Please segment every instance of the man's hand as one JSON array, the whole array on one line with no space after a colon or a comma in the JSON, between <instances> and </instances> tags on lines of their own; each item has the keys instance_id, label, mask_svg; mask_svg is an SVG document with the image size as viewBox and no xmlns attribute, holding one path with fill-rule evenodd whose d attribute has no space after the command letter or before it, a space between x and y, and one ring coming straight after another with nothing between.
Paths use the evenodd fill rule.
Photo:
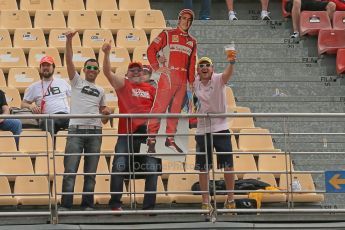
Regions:
<instances>
[{"instance_id":1,"label":"man's hand","mask_svg":"<svg viewBox=\"0 0 345 230\"><path fill-rule=\"evenodd\" d=\"M102 47L102 51L106 54L109 54L111 50L111 40L108 42L104 43Z\"/></svg>"},{"instance_id":2,"label":"man's hand","mask_svg":"<svg viewBox=\"0 0 345 230\"><path fill-rule=\"evenodd\" d=\"M77 32L78 31L69 31L65 33L66 39L66 41L72 41L72 40L74 36Z\"/></svg>"},{"instance_id":3,"label":"man's hand","mask_svg":"<svg viewBox=\"0 0 345 230\"><path fill-rule=\"evenodd\" d=\"M104 115L109 115L113 112L112 111L109 107L106 107L102 109L101 114Z\"/></svg>"},{"instance_id":4,"label":"man's hand","mask_svg":"<svg viewBox=\"0 0 345 230\"><path fill-rule=\"evenodd\" d=\"M5 119L0 119L0 124L4 122Z\"/></svg>"},{"instance_id":5,"label":"man's hand","mask_svg":"<svg viewBox=\"0 0 345 230\"><path fill-rule=\"evenodd\" d=\"M33 104L30 105L30 110L31 110L33 114L41 114L41 110L37 105Z\"/></svg>"}]
</instances>

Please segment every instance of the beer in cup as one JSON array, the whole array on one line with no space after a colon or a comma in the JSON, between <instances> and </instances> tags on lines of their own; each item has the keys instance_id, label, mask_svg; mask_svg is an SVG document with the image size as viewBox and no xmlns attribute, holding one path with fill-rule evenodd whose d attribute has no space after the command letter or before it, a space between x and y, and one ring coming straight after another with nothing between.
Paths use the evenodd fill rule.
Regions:
<instances>
[{"instance_id":1,"label":"beer in cup","mask_svg":"<svg viewBox=\"0 0 345 230\"><path fill-rule=\"evenodd\" d=\"M224 47L226 56L227 56L227 60L230 61L234 61L236 56L236 54L235 45L233 41L231 44L229 44Z\"/></svg>"}]
</instances>

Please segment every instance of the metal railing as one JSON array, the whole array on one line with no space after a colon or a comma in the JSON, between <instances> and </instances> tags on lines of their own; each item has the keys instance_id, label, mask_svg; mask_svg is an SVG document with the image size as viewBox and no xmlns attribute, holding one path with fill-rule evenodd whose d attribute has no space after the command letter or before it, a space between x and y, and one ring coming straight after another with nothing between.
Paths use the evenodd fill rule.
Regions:
<instances>
[{"instance_id":1,"label":"metal railing","mask_svg":"<svg viewBox=\"0 0 345 230\"><path fill-rule=\"evenodd\" d=\"M294 208L294 201L293 197L297 193L291 189L294 174L305 174L322 175L324 170L302 170L296 171L292 169L293 165L288 161L293 158L292 155L300 154L304 154L308 155L313 154L319 155L324 154L345 154L345 152L337 151L324 152L318 151L291 151L290 142L289 138L293 136L314 136L318 135L337 136L343 136L345 133L311 133L289 132L289 123L292 118L301 118L305 119L318 118L345 118L345 113L265 113L230 113L228 114L115 114L106 116L110 118L155 118L153 117L165 118L172 117L186 119L193 117L197 117L203 119L207 119L224 117L231 118L241 117L262 118L282 118L283 128L282 132L258 133L245 133L235 132L230 134L235 136L246 135L263 135L280 136L284 138L284 147L281 152L277 151L239 151L234 153L239 154L251 154L262 155L269 154L284 155L285 165L286 170L278 171L230 171L224 172L230 174L286 174L286 189L254 191L263 194L286 194L286 208L235 209L222 209L216 208L214 213L209 213L209 210L195 209L179 209L153 210L137 210L136 195L149 194L155 193L170 196L177 194L211 193L208 191L170 191L166 190L158 192L143 192L133 191L129 182L129 192L121 193L130 195L130 204L131 210L119 211L118 214L146 214L187 213L191 214L200 213L204 213L212 214L216 221L216 213L276 213L344 213L345 209L328 209L318 208L308 209ZM57 209L58 197L66 193L58 192L56 183L57 178L68 174L56 172L56 157L61 157L65 154L57 153L54 149L49 149L48 142L48 133L46 130L46 152L38 154L9 153L5 155L0 155L0 162L2 157L8 157L9 155L15 157L47 157L47 174L1 174L0 176L46 176L50 182L50 168L52 166L49 162L51 155L53 160L53 188L48 182L48 189L49 193L30 193L20 194L16 193L4 194L0 194L0 196L44 196L48 197L48 210L43 212L0 212L0 216L29 215L46 215L50 217L51 223L58 223L58 215L77 215L114 214L114 211L105 211L101 210L93 211L60 211ZM51 115L37 115L33 116L29 115L0 115L0 119L12 118L13 119L28 119L33 118L46 120L46 126L48 123L48 119L67 118L100 118L105 116L99 115L77 115L53 114ZM129 180L137 175L164 174L201 174L202 172L190 170L181 172L172 170L162 172L146 172L142 173L138 172L130 173ZM237 193L246 194L254 190L218 190L213 186L214 201L213 204L217 208L217 193ZM110 173L71 173L68 175L128 175L129 173L122 173L118 172L114 173L110 169ZM323 189L317 189L313 190L301 190L297 192L301 194L306 193L324 194L327 192ZM151 156L181 156L181 153L170 153L161 152L157 153L150 153ZM215 179L216 174L225 173L216 170L203 172ZM112 135L106 134L101 136L141 136L144 134L119 134L115 133ZM183 156L203 154L207 160L207 154L188 150ZM59 137L70 136L84 136L80 134L56 135L52 135L53 140ZM94 192L93 195L103 195L118 194L118 192ZM116 156L123 155L132 155L130 156L142 155L142 153L115 153ZM90 153L89 155L111 156L115 154L103 153ZM175 136L185 136L189 138L194 134L186 133L179 133ZM220 154L234 154L232 153L218 152L214 152L215 155ZM90 194L91 193L75 192L74 195ZM97 134L84 134L88 136L100 136ZM166 134L158 134L155 136L166 136ZM80 155L79 153L69 155ZM130 165L135 162L129 162ZM186 168L186 162L183 167Z\"/></svg>"}]
</instances>

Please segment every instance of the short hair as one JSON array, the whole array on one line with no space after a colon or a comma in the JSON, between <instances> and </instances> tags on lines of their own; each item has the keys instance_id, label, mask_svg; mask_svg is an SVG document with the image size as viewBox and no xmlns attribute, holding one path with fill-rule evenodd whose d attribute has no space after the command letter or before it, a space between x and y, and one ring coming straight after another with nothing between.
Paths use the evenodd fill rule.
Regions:
<instances>
[{"instance_id":1,"label":"short hair","mask_svg":"<svg viewBox=\"0 0 345 230\"><path fill-rule=\"evenodd\" d=\"M87 60L84 62L84 69L85 67L86 66L88 62L96 62L99 67L99 62L95 59L93 58L91 58Z\"/></svg>"}]
</instances>

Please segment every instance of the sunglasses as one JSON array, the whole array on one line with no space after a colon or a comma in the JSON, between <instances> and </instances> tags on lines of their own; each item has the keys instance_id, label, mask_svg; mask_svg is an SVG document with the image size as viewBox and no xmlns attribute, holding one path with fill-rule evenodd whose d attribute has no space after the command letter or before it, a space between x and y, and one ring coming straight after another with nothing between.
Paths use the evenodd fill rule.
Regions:
<instances>
[{"instance_id":1,"label":"sunglasses","mask_svg":"<svg viewBox=\"0 0 345 230\"><path fill-rule=\"evenodd\" d=\"M199 66L199 68L209 67L212 65L209 63L205 64L201 64L197 65Z\"/></svg>"},{"instance_id":2,"label":"sunglasses","mask_svg":"<svg viewBox=\"0 0 345 230\"><path fill-rule=\"evenodd\" d=\"M128 70L131 72L141 72L144 70L140 68L132 68Z\"/></svg>"},{"instance_id":3,"label":"sunglasses","mask_svg":"<svg viewBox=\"0 0 345 230\"><path fill-rule=\"evenodd\" d=\"M84 67L88 70L94 70L95 71L99 70L99 67L95 66L89 66L89 65Z\"/></svg>"}]
</instances>

